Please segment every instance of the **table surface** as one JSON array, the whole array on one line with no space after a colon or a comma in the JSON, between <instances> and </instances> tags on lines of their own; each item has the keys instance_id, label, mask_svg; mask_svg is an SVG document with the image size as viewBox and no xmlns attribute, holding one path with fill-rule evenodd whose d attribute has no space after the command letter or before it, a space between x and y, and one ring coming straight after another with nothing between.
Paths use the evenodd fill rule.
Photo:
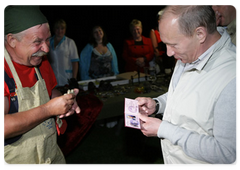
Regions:
<instances>
[{"instance_id":1,"label":"table surface","mask_svg":"<svg viewBox=\"0 0 240 170\"><path fill-rule=\"evenodd\" d=\"M121 116L125 115L124 114L124 99L127 98L134 99L138 97L152 97L150 98L156 97L167 92L168 88L168 81L164 79L159 79L154 83L144 82L117 86L113 87L112 91L105 92L101 92L97 93L97 95L103 102L103 107L100 113L97 118L97 120L106 119ZM142 92L137 91L139 87L143 87L146 91Z\"/></svg>"}]
</instances>

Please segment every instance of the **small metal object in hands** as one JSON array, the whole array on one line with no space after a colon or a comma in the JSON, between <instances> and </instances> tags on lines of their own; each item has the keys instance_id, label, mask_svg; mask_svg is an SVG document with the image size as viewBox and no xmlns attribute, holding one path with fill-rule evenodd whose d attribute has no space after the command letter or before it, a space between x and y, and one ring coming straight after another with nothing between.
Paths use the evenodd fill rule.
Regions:
<instances>
[{"instance_id":1,"label":"small metal object in hands","mask_svg":"<svg viewBox=\"0 0 240 170\"><path fill-rule=\"evenodd\" d=\"M68 94L74 94L74 90L73 89L69 90L71 89L68 89L67 93L66 93L63 95Z\"/></svg>"},{"instance_id":2,"label":"small metal object in hands","mask_svg":"<svg viewBox=\"0 0 240 170\"><path fill-rule=\"evenodd\" d=\"M58 115L56 121L57 123L59 128L61 128L61 127L63 123L61 119L60 119ZM74 94L74 90L72 88L70 91L70 89L67 91L68 92L63 95L70 94Z\"/></svg>"}]
</instances>

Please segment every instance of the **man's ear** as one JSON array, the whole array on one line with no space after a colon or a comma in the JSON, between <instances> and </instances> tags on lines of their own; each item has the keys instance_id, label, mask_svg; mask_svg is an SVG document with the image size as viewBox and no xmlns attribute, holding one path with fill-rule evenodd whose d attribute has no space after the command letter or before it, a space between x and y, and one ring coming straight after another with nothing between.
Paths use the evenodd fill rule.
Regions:
<instances>
[{"instance_id":1,"label":"man's ear","mask_svg":"<svg viewBox=\"0 0 240 170\"><path fill-rule=\"evenodd\" d=\"M196 35L199 40L199 41L201 44L205 42L207 33L207 29L204 27L200 27L196 28Z\"/></svg>"},{"instance_id":2,"label":"man's ear","mask_svg":"<svg viewBox=\"0 0 240 170\"><path fill-rule=\"evenodd\" d=\"M13 48L15 48L17 40L13 35L13 33L12 35L11 33L7 35L7 42L9 45L10 46Z\"/></svg>"}]
</instances>

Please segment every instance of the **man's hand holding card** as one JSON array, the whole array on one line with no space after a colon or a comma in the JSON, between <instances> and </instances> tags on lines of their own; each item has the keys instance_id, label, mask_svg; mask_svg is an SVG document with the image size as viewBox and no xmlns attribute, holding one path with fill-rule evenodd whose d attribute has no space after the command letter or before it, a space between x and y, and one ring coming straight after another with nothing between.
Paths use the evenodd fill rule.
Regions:
<instances>
[{"instance_id":1,"label":"man's hand holding card","mask_svg":"<svg viewBox=\"0 0 240 170\"><path fill-rule=\"evenodd\" d=\"M125 121L125 127L135 128L137 129L141 129L142 133L146 136L151 137L156 137L160 125L162 121L160 119L152 117L148 117L148 115L145 111L143 114L139 113L139 101L137 100L126 98L125 99L124 113Z\"/></svg>"}]
</instances>

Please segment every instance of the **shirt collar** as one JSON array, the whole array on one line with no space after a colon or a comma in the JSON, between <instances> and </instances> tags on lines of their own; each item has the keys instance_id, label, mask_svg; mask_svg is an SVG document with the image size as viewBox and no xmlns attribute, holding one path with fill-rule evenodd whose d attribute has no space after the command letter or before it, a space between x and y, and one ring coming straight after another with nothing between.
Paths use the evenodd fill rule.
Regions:
<instances>
[{"instance_id":1,"label":"shirt collar","mask_svg":"<svg viewBox=\"0 0 240 170\"><path fill-rule=\"evenodd\" d=\"M217 44L219 40L215 43L202 54L198 59L191 63L186 63L184 71L188 71L194 69L198 70L202 70L202 69L207 62L209 58L210 58L212 54L214 49L215 49L216 45Z\"/></svg>"},{"instance_id":2,"label":"shirt collar","mask_svg":"<svg viewBox=\"0 0 240 170\"><path fill-rule=\"evenodd\" d=\"M225 45L227 41L231 41L231 39L226 30L227 29L222 28L219 30L218 28L218 32L221 34L221 38L216 42L207 50L195 61L194 62L185 64L184 71L189 71L194 69L199 71L202 70L212 55L214 53L220 49Z\"/></svg>"},{"instance_id":3,"label":"shirt collar","mask_svg":"<svg viewBox=\"0 0 240 170\"><path fill-rule=\"evenodd\" d=\"M55 34L52 38L51 36L50 43L51 50L52 49L54 49L54 42ZM59 43L56 47L57 48L66 38L65 34Z\"/></svg>"}]
</instances>

